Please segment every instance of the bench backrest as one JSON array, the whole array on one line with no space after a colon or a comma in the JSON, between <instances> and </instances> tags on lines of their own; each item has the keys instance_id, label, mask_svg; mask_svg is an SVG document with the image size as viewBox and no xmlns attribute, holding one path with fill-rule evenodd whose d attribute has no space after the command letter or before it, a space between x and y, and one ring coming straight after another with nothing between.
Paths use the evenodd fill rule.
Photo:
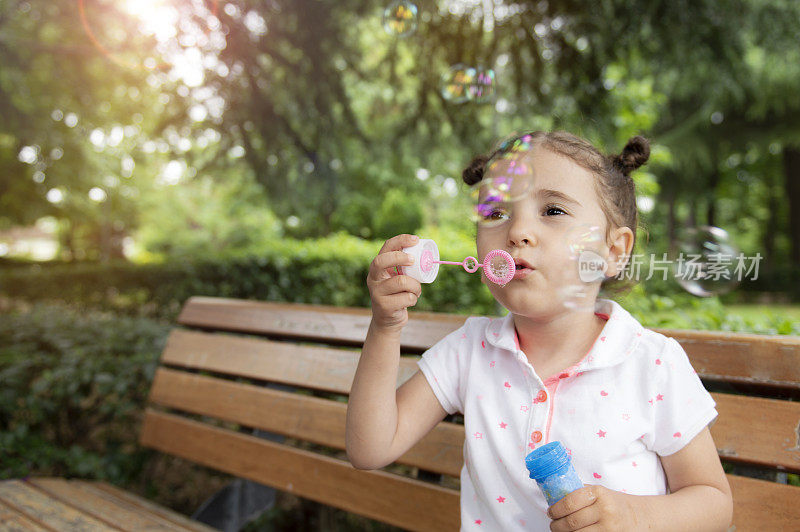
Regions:
<instances>
[{"instance_id":1,"label":"bench backrest","mask_svg":"<svg viewBox=\"0 0 800 532\"><path fill-rule=\"evenodd\" d=\"M370 319L370 310L348 308L193 297L185 305L170 336L153 383L140 439L143 445L335 507L398 526L418 530L451 530L459 527L459 502L458 479L462 465L463 424L444 420L393 465L381 471L356 471L345 458L346 400ZM705 380L750 384L782 394L797 395L800 390L800 338L710 332L658 330L682 343L699 375ZM800 402L720 393L713 393L721 416L711 429L722 459L800 474ZM730 475L736 506L734 524L739 528L778 528L800 518L800 488ZM398 386L416 372L418 355L464 322L466 316L411 312L408 326L404 328ZM282 444L252 434L255 429L286 437ZM442 475L438 483L418 479L432 474Z\"/></svg>"}]
</instances>

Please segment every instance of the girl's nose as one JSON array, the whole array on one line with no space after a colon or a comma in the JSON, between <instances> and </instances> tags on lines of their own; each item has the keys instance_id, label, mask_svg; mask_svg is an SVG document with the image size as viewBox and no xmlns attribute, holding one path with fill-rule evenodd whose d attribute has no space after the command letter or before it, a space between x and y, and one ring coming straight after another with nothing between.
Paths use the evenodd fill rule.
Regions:
<instances>
[{"instance_id":1,"label":"girl's nose","mask_svg":"<svg viewBox=\"0 0 800 532\"><path fill-rule=\"evenodd\" d=\"M533 220L526 216L512 217L508 232L508 246L515 247L536 246L539 242L535 230Z\"/></svg>"}]
</instances>

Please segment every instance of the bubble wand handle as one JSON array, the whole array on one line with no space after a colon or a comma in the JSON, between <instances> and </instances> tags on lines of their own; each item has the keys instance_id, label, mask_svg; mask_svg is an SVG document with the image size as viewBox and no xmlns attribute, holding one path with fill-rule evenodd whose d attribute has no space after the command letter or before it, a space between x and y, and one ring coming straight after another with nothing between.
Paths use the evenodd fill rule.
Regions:
<instances>
[{"instance_id":1,"label":"bubble wand handle","mask_svg":"<svg viewBox=\"0 0 800 532\"><path fill-rule=\"evenodd\" d=\"M437 260L433 262L440 264L455 265L462 266L467 273L472 273L476 272L478 268L485 266L477 261L476 257L468 256L464 260L460 262L448 261L441 261Z\"/></svg>"},{"instance_id":2,"label":"bubble wand handle","mask_svg":"<svg viewBox=\"0 0 800 532\"><path fill-rule=\"evenodd\" d=\"M469 273L475 273L480 267L484 267L484 274L489 281L503 286L512 280L516 269L514 260L509 253L503 250L493 250L487 253L482 264L474 257L470 256L459 262L439 260L438 248L433 240L421 238L417 245L402 250L415 258L414 265L402 267L403 273L412 277L423 283L432 283L438 274L438 264L462 266Z\"/></svg>"}]
</instances>

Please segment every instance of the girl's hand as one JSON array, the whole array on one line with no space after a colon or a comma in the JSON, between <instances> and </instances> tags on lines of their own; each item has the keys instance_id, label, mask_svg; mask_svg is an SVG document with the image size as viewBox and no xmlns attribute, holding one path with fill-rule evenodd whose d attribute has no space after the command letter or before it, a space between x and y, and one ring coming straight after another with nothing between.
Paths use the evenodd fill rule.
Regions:
<instances>
[{"instance_id":1,"label":"girl's hand","mask_svg":"<svg viewBox=\"0 0 800 532\"><path fill-rule=\"evenodd\" d=\"M403 248L412 246L418 243L419 237L414 235L402 234L387 240L370 266L367 282L371 298L373 325L384 331L399 331L408 321L407 308L415 305L421 293L421 284L411 277L399 273L398 266L408 266L413 264L413 259L409 254L402 252Z\"/></svg>"},{"instance_id":2,"label":"girl's hand","mask_svg":"<svg viewBox=\"0 0 800 532\"><path fill-rule=\"evenodd\" d=\"M548 509L548 516L553 520L550 525L551 532L562 532L580 530L593 531L616 531L639 530L647 527L636 517L643 517L639 512L640 497L629 495L609 489L599 485L591 485L572 492L559 501Z\"/></svg>"}]
</instances>

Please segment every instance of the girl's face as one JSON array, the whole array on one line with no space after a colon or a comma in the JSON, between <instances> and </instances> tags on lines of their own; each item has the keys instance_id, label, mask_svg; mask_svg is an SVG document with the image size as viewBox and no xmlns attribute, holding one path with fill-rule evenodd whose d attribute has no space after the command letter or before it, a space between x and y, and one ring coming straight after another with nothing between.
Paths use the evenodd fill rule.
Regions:
<instances>
[{"instance_id":1,"label":"girl's face","mask_svg":"<svg viewBox=\"0 0 800 532\"><path fill-rule=\"evenodd\" d=\"M478 222L477 239L477 252L481 259L492 249L505 249L515 258L517 273L512 281L502 287L483 279L496 299L514 314L534 317L558 314L568 310L564 303L565 294L577 288L589 293L587 297L593 304L600 283L585 284L580 279L574 244L575 234L584 234L591 229L599 236L590 249L605 259L609 259L609 248L605 241L607 221L596 194L593 174L570 159L541 146L537 146L513 162L503 161L490 169L482 182L489 183L509 174L508 164L512 164L515 174L511 191L512 200L505 203L493 203L486 186L481 191L481 215L486 221Z\"/></svg>"}]
</instances>

